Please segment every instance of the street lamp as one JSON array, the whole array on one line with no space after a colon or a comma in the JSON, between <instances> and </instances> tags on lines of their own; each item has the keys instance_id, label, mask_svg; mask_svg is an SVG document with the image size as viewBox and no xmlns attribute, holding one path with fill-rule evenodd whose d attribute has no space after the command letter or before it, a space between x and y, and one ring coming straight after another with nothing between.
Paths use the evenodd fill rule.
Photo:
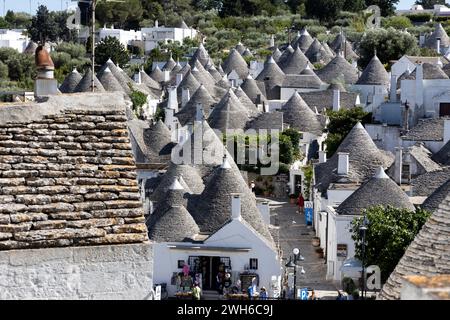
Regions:
<instances>
[{"instance_id":1,"label":"street lamp","mask_svg":"<svg viewBox=\"0 0 450 320\"><path fill-rule=\"evenodd\" d=\"M368 222L366 214L366 211L364 211L364 217L362 223L362 224L359 229L362 240L362 291L362 297L365 298L366 277L365 270L365 260L366 234L368 227Z\"/></svg>"},{"instance_id":2,"label":"street lamp","mask_svg":"<svg viewBox=\"0 0 450 320\"><path fill-rule=\"evenodd\" d=\"M304 257L300 254L300 250L298 248L294 248L293 251L293 258L291 255L289 258L289 262L285 265L287 269L288 268L293 268L294 270L294 301L296 298L296 284L297 262L300 261L304 261ZM300 272L301 274L305 274L306 273L302 265L302 268Z\"/></svg>"}]
</instances>

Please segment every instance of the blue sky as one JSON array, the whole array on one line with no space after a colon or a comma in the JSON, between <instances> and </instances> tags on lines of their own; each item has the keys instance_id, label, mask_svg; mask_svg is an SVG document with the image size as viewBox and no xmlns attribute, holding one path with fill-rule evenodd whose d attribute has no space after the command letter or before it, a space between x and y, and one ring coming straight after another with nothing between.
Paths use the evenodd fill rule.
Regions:
<instances>
[{"instance_id":1,"label":"blue sky","mask_svg":"<svg viewBox=\"0 0 450 320\"><path fill-rule=\"evenodd\" d=\"M35 12L39 4L43 4L47 6L51 10L61 10L61 8L66 9L68 5L77 3L71 0L0 0L0 13L4 16L3 7L3 1L5 1L5 6L7 11L8 10L30 12L30 1L31 1L31 12ZM416 0L400 0L398 7L400 9L408 9Z\"/></svg>"}]
</instances>

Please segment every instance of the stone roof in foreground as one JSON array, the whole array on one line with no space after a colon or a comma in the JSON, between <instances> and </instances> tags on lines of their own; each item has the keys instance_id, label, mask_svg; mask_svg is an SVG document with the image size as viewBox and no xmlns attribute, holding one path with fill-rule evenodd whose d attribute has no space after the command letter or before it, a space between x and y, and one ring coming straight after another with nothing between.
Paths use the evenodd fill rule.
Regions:
<instances>
[{"instance_id":1,"label":"stone roof in foreground","mask_svg":"<svg viewBox=\"0 0 450 320\"><path fill-rule=\"evenodd\" d=\"M78 94L45 98L47 102L13 105L0 108L0 250L73 246L117 244L143 242L148 240L136 177L135 161L133 157L127 125L125 101L122 94L105 93L101 94Z\"/></svg>"},{"instance_id":2,"label":"stone roof in foreground","mask_svg":"<svg viewBox=\"0 0 450 320\"><path fill-rule=\"evenodd\" d=\"M408 248L380 292L377 298L383 300L396 300L400 299L400 293L405 277L415 275L430 276L450 274L450 194L447 194L436 210L432 214Z\"/></svg>"}]
</instances>

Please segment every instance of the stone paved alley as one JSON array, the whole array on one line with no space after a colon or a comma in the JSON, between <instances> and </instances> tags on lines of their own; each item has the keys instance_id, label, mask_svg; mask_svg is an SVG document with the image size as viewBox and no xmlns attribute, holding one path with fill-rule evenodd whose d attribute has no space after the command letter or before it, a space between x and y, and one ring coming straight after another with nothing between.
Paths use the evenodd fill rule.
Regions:
<instances>
[{"instance_id":1,"label":"stone paved alley","mask_svg":"<svg viewBox=\"0 0 450 320\"><path fill-rule=\"evenodd\" d=\"M315 290L316 296L322 299L335 299L337 296L337 286L330 281L326 281L326 267L325 260L321 258L312 244L312 240L315 236L312 226L306 226L305 218L303 214L299 214L297 206L289 203L289 199L266 199L270 201L271 215L271 224L275 226L272 233L275 235L275 241L279 243L282 251L283 262L283 266L288 262L294 248L299 248L301 253L305 259L303 262L298 262L299 269L297 269L297 288L302 288L307 287ZM306 272L303 276L299 273L302 265Z\"/></svg>"}]
</instances>

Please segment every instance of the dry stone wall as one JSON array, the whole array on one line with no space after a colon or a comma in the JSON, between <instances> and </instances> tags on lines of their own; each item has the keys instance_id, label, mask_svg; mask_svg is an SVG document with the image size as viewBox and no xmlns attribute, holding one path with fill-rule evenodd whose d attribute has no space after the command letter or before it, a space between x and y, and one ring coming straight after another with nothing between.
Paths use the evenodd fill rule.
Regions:
<instances>
[{"instance_id":1,"label":"dry stone wall","mask_svg":"<svg viewBox=\"0 0 450 320\"><path fill-rule=\"evenodd\" d=\"M28 106L19 106L0 107L0 250L134 243L144 242L148 239L136 176L136 170L127 125L124 100L120 95L106 94L88 95L84 94L50 98L49 101Z\"/></svg>"}]
</instances>

